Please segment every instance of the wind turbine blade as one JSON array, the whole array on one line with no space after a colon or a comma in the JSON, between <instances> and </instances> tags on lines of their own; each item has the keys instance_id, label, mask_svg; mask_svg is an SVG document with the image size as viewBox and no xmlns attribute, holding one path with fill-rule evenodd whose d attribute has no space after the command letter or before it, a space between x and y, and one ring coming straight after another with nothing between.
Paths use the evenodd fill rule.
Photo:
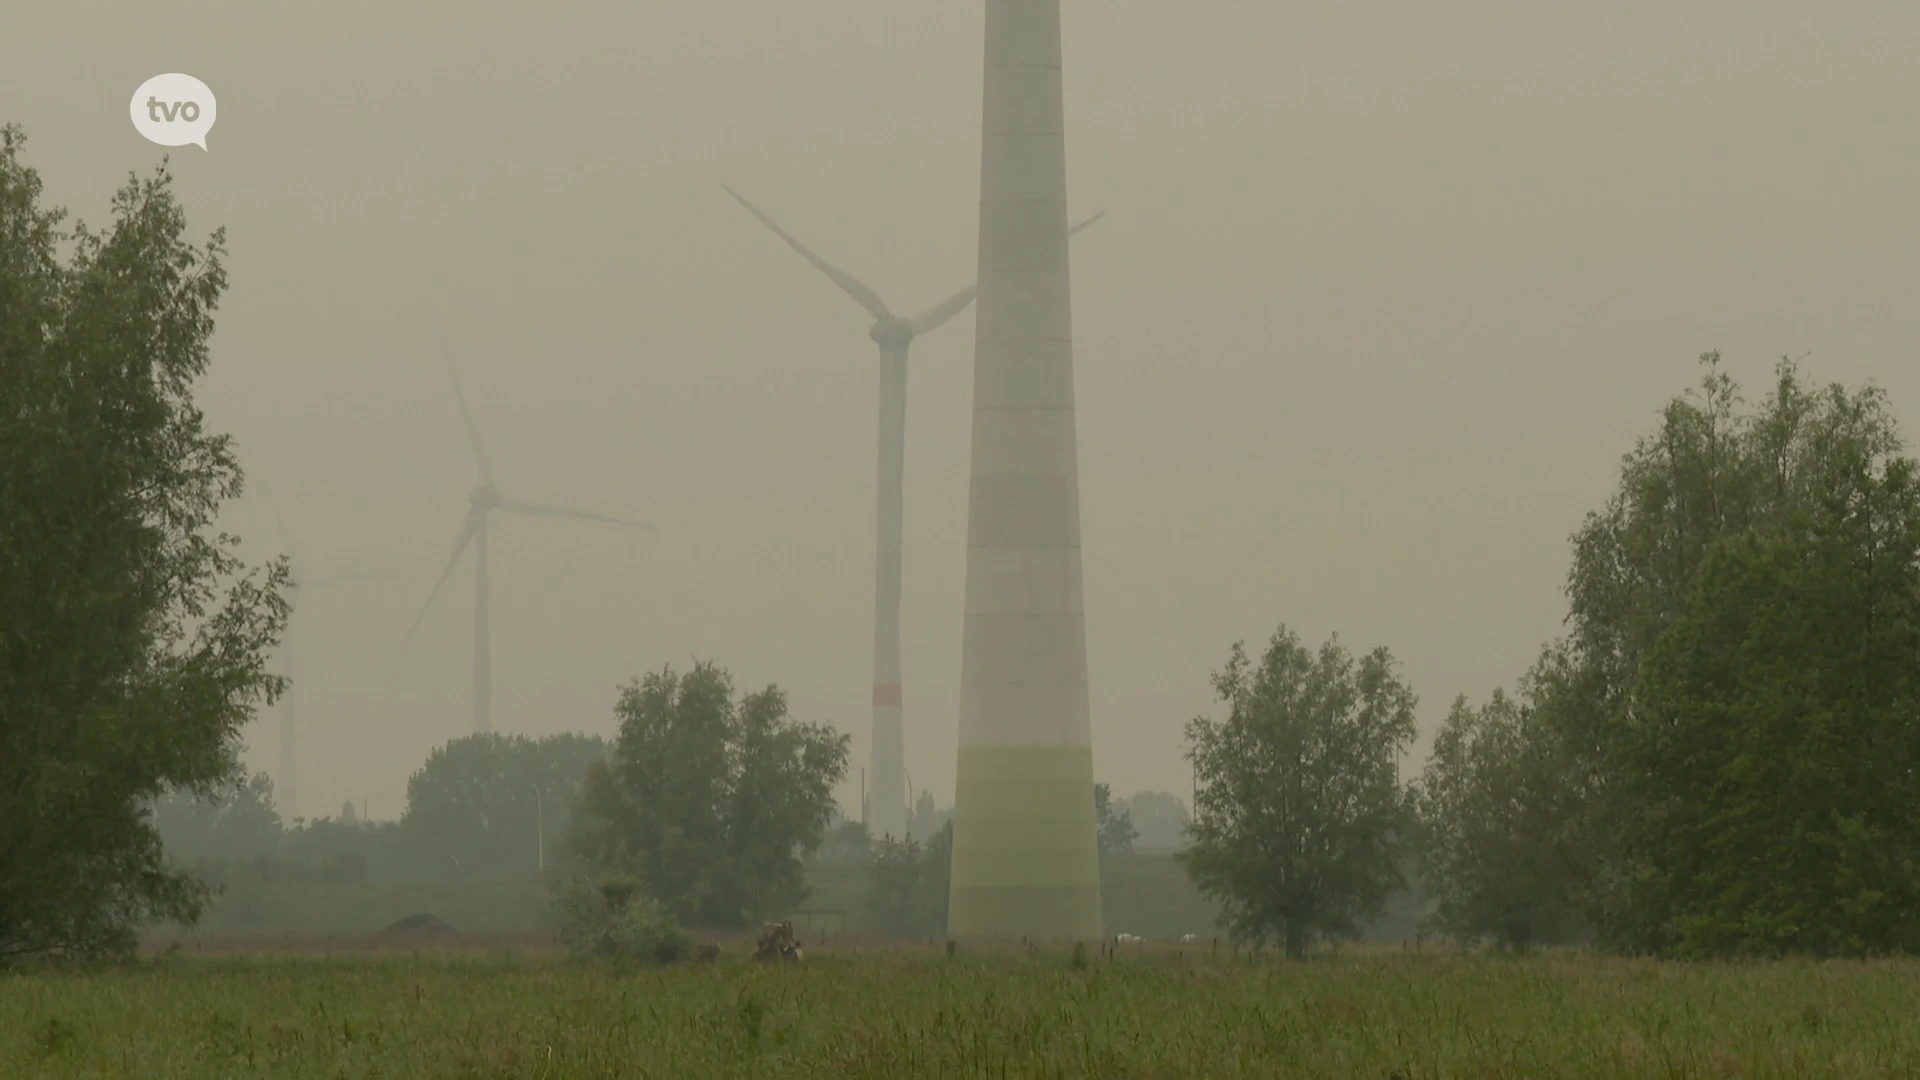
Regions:
<instances>
[{"instance_id":1,"label":"wind turbine blade","mask_svg":"<svg viewBox=\"0 0 1920 1080\"><path fill-rule=\"evenodd\" d=\"M434 320L439 345L470 440L481 470L483 481L489 484L495 483L489 457L479 430L465 399L438 316Z\"/></svg>"},{"instance_id":2,"label":"wind turbine blade","mask_svg":"<svg viewBox=\"0 0 1920 1080\"><path fill-rule=\"evenodd\" d=\"M1069 237L1089 226L1095 222L1106 216L1106 211L1100 211L1083 220L1078 224L1069 229L1068 234Z\"/></svg>"},{"instance_id":3,"label":"wind turbine blade","mask_svg":"<svg viewBox=\"0 0 1920 1080\"><path fill-rule=\"evenodd\" d=\"M462 554L477 532L481 521L482 512L470 511L463 526L456 539L452 553L433 589L402 642L409 642Z\"/></svg>"},{"instance_id":4,"label":"wind turbine blade","mask_svg":"<svg viewBox=\"0 0 1920 1080\"><path fill-rule=\"evenodd\" d=\"M649 524L578 510L507 500L503 500L498 508L507 512L531 516L561 516L653 531L654 527Z\"/></svg>"},{"instance_id":5,"label":"wind turbine blade","mask_svg":"<svg viewBox=\"0 0 1920 1080\"><path fill-rule=\"evenodd\" d=\"M889 320L895 317L874 291L850 275L829 263L803 245L738 192L723 183L722 188L760 221L858 302L877 320Z\"/></svg>"},{"instance_id":6,"label":"wind turbine blade","mask_svg":"<svg viewBox=\"0 0 1920 1080\"><path fill-rule=\"evenodd\" d=\"M913 319L910 324L915 335L925 334L937 328L964 310L976 297L978 285L971 285ZM1105 216L1105 210L1091 216L1068 230L1069 237Z\"/></svg>"},{"instance_id":7,"label":"wind turbine blade","mask_svg":"<svg viewBox=\"0 0 1920 1080\"><path fill-rule=\"evenodd\" d=\"M310 588L321 587L338 584L388 580L394 580L393 575L338 575L314 578L303 583L304 587Z\"/></svg>"},{"instance_id":8,"label":"wind turbine blade","mask_svg":"<svg viewBox=\"0 0 1920 1080\"><path fill-rule=\"evenodd\" d=\"M977 283L967 287L946 300L916 317L910 322L911 328L916 336L927 333L939 327L962 311L974 301L978 290Z\"/></svg>"}]
</instances>

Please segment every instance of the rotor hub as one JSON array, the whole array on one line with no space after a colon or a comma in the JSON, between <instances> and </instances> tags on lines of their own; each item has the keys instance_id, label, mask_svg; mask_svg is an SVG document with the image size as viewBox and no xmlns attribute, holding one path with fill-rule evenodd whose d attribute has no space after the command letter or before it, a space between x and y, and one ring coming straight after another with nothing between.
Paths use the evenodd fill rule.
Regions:
<instances>
[{"instance_id":1,"label":"rotor hub","mask_svg":"<svg viewBox=\"0 0 1920 1080\"><path fill-rule=\"evenodd\" d=\"M903 319L896 318L876 322L870 330L869 335L879 345L890 348L903 348L911 342L915 335L910 323Z\"/></svg>"}]
</instances>

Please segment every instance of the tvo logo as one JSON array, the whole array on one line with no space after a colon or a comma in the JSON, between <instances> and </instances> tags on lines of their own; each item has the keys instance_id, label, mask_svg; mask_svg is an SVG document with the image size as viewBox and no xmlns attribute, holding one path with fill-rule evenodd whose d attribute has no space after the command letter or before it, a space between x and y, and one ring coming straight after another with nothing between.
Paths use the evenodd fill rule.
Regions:
<instances>
[{"instance_id":1,"label":"tvo logo","mask_svg":"<svg viewBox=\"0 0 1920 1080\"><path fill-rule=\"evenodd\" d=\"M214 125L216 117L216 99L204 82L192 76L179 73L169 73L152 77L141 84L134 93L129 106L132 123L144 138L163 146L196 145L206 151L206 133Z\"/></svg>"}]
</instances>

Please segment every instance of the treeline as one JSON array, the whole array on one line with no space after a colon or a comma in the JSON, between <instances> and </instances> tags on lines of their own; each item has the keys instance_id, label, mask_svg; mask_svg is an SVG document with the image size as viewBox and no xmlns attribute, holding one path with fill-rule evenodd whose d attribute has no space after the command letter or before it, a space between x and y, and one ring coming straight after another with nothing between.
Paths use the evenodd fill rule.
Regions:
<instances>
[{"instance_id":1,"label":"treeline","mask_svg":"<svg viewBox=\"0 0 1920 1080\"><path fill-rule=\"evenodd\" d=\"M153 819L171 863L215 884L247 879L321 883L487 880L537 875L550 854L557 858L572 809L591 763L607 760L611 744L598 737L569 732L541 738L491 733L459 738L437 748L409 779L405 809L399 820L369 821L349 801L337 814L284 822L274 804L272 783L264 773L201 797L189 791L169 791L154 802Z\"/></svg>"},{"instance_id":2,"label":"treeline","mask_svg":"<svg viewBox=\"0 0 1920 1080\"><path fill-rule=\"evenodd\" d=\"M264 773L220 787L206 796L172 790L153 802L153 819L170 862L216 884L249 879L312 883L411 882L530 878L564 856L570 821L591 764L610 760L614 744L598 736L566 733L541 738L489 733L457 738L435 750L409 780L403 813L395 820L370 820L349 801L336 814L285 821L275 804L272 780ZM821 843L802 853L808 861L831 866L871 866L891 838L870 838L862 823L846 818L837 804L829 803ZM918 791L905 841L936 836L949 827L953 808L939 806L931 790Z\"/></svg>"},{"instance_id":3,"label":"treeline","mask_svg":"<svg viewBox=\"0 0 1920 1080\"><path fill-rule=\"evenodd\" d=\"M1514 947L1582 939L1608 951L1681 957L1912 953L1920 947L1920 477L1879 390L1808 387L1790 362L1751 410L1710 353L1699 389L1674 400L1623 461L1618 490L1574 534L1566 636L1547 644L1510 693L1453 705L1422 776L1405 784L1395 766L1414 739L1415 697L1384 647L1354 657L1335 638L1312 650L1283 625L1257 657L1237 645L1213 684L1226 711L1187 725L1197 793L1180 858L1235 937L1303 954L1315 939L1355 936L1398 893L1432 900L1435 931ZM804 902L803 857L852 848L831 826L850 739L791 718L776 686L736 696L730 674L711 663L646 675L621 691L616 739L480 737L443 746L415 776L399 823L326 818L281 828L265 783L240 779L241 730L286 688L266 667L288 617L286 563L247 567L215 520L244 483L230 440L208 430L192 399L225 283L223 235L192 245L164 168L122 187L105 230L63 229L10 126L0 135L0 702L0 964L24 955L128 956L143 925L194 922L223 874L516 876L545 866L571 946L661 959L686 946L680 926L745 927ZM898 925L938 925L946 828L930 813L924 838L875 849L875 914ZM1096 789L1101 847L1117 852L1144 836L1147 812Z\"/></svg>"},{"instance_id":4,"label":"treeline","mask_svg":"<svg viewBox=\"0 0 1920 1080\"><path fill-rule=\"evenodd\" d=\"M1920 479L1879 389L1809 388L1785 361L1759 408L1745 411L1735 385L1710 354L1698 392L1670 403L1657 429L1625 459L1619 491L1574 536L1568 637L1548 647L1510 699L1454 709L1425 789L1434 872L1452 926L1514 940L1577 917L1610 949L1672 955L1909 953L1920 947Z\"/></svg>"},{"instance_id":5,"label":"treeline","mask_svg":"<svg viewBox=\"0 0 1920 1080\"><path fill-rule=\"evenodd\" d=\"M409 780L404 811L397 820L369 820L349 801L336 814L285 822L275 806L271 779L262 773L202 796L171 790L155 801L152 816L170 862L212 885L231 888L259 882L306 884L398 883L531 878L565 856L570 821L591 765L609 760L614 746L600 737L569 733L539 738L491 733L458 738L435 750ZM862 823L848 819L831 803L819 845L799 853L809 865L871 868L875 882L872 925L920 935L944 932L947 864L950 858L952 808L939 806L930 790L918 791L905 838L871 837ZM1094 786L1097 843L1104 854L1130 854L1143 836L1152 836L1161 850L1176 850L1189 815L1183 801L1165 792L1143 791L1130 798L1112 798L1105 783ZM1135 806L1140 808L1146 830L1135 824ZM910 906L899 898L910 894L922 897Z\"/></svg>"},{"instance_id":6,"label":"treeline","mask_svg":"<svg viewBox=\"0 0 1920 1080\"><path fill-rule=\"evenodd\" d=\"M1395 782L1394 761L1413 742L1412 697L1384 648L1355 661L1334 639L1312 652L1283 627L1257 662L1238 647L1215 683L1229 715L1190 724L1199 788L1189 867L1241 937L1279 940L1298 955L1312 938L1346 936L1404 882L1394 856L1415 853L1440 933L1512 947L1584 940L1609 951L1681 957L1910 954L1920 946L1920 478L1879 389L1809 388L1792 363L1782 362L1767 398L1750 410L1713 353L1697 390L1673 400L1624 461L1618 491L1574 534L1567 636L1547 645L1511 693L1454 703L1422 776L1410 786Z\"/></svg>"}]
</instances>

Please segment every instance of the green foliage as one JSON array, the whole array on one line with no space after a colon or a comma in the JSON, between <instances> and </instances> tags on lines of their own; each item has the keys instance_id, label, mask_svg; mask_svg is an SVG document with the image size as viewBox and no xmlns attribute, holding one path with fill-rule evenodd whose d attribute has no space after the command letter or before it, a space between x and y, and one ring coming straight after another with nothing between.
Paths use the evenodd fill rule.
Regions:
<instances>
[{"instance_id":1,"label":"green foliage","mask_svg":"<svg viewBox=\"0 0 1920 1080\"><path fill-rule=\"evenodd\" d=\"M1103 854L1119 854L1130 853L1139 834L1132 822L1130 813L1124 805L1116 806L1111 797L1109 785L1102 783L1095 783L1094 788L1098 850Z\"/></svg>"},{"instance_id":2,"label":"green foliage","mask_svg":"<svg viewBox=\"0 0 1920 1080\"><path fill-rule=\"evenodd\" d=\"M909 835L920 837L934 837L952 817L952 808L938 808L930 791L923 789L916 800L908 829Z\"/></svg>"},{"instance_id":3,"label":"green foliage","mask_svg":"<svg viewBox=\"0 0 1920 1080\"><path fill-rule=\"evenodd\" d=\"M40 1055L51 1058L71 1058L79 1047L81 1041L78 1030L70 1023L56 1017L48 1019L45 1024L34 1030L32 1040L33 1047Z\"/></svg>"},{"instance_id":4,"label":"green foliage","mask_svg":"<svg viewBox=\"0 0 1920 1080\"><path fill-rule=\"evenodd\" d=\"M915 934L922 929L915 904L917 887L923 870L924 849L909 836L901 841L883 837L875 846L867 905L868 926L883 933L903 935Z\"/></svg>"},{"instance_id":5,"label":"green foliage","mask_svg":"<svg viewBox=\"0 0 1920 1080\"><path fill-rule=\"evenodd\" d=\"M1213 685L1230 712L1221 722L1199 716L1186 727L1199 788L1189 847L1180 856L1198 888L1222 905L1222 920L1233 937L1260 945L1271 938L1283 940L1289 957L1302 957L1312 937L1356 937L1363 922L1380 914L1390 893L1403 884L1396 856L1410 814L1396 775L1397 760L1414 738L1414 693L1394 674L1391 654L1379 647L1356 663L1333 637L1315 655L1284 625L1276 631L1257 668L1239 643Z\"/></svg>"},{"instance_id":6,"label":"green foliage","mask_svg":"<svg viewBox=\"0 0 1920 1080\"><path fill-rule=\"evenodd\" d=\"M493 881L362 882L350 883L290 880L278 871L268 878L238 876L230 866L220 894L201 921L184 935L218 939L235 935L267 934L296 940L318 936L331 938L376 935L409 914L431 913L467 933L500 934L552 933L555 925L557 876ZM166 934L183 933L176 927L159 928Z\"/></svg>"},{"instance_id":7,"label":"green foliage","mask_svg":"<svg viewBox=\"0 0 1920 1080\"><path fill-rule=\"evenodd\" d=\"M194 919L209 897L205 885L168 866L151 814L152 801L170 791L208 796L237 777L240 731L284 686L265 669L287 619L284 564L264 575L244 570L233 537L211 531L221 505L241 493L241 474L228 439L208 432L190 394L207 369L214 308L226 286L222 232L192 247L164 165L147 179L131 178L116 196L107 230L61 229L62 211L39 208L40 180L19 158L25 137L10 126L0 130L0 959L48 951L77 956L126 955L145 921Z\"/></svg>"},{"instance_id":8,"label":"green foliage","mask_svg":"<svg viewBox=\"0 0 1920 1080\"><path fill-rule=\"evenodd\" d=\"M553 878L563 867L553 865L547 879L516 878L487 881L397 881L370 867L367 882L352 884L290 880L287 869L275 867L269 877L227 875L224 890L196 929L198 933L219 936L241 931L310 935L374 934L406 915L429 911L465 931L551 931ZM1221 908L1201 894L1175 856L1135 854L1101 859L1103 902L1108 926L1159 941L1190 932L1207 936ZM808 863L806 908L836 914L813 918L813 933L867 933L866 904L872 881L869 866L830 866ZM942 935L950 880L950 844L944 828L926 844L927 869L916 886L929 914L926 928L914 936ZM1382 917L1363 928L1363 941L1397 946L1412 935L1425 909L1412 866L1404 871L1417 889L1390 897ZM235 910L243 900L255 907L251 912ZM775 918L796 917L793 909L775 914ZM249 896L238 895L242 887L253 890Z\"/></svg>"},{"instance_id":9,"label":"green foliage","mask_svg":"<svg viewBox=\"0 0 1920 1080\"><path fill-rule=\"evenodd\" d=\"M810 864L825 866L868 866L873 858L873 843L865 826L856 821L841 821L824 832L820 845L809 854L808 860Z\"/></svg>"},{"instance_id":10,"label":"green foliage","mask_svg":"<svg viewBox=\"0 0 1920 1080\"><path fill-rule=\"evenodd\" d=\"M902 841L881 840L875 845L866 900L866 929L892 935L918 937L945 932L951 888L953 826L949 819L924 846L910 837Z\"/></svg>"},{"instance_id":11,"label":"green foliage","mask_svg":"<svg viewBox=\"0 0 1920 1080\"><path fill-rule=\"evenodd\" d=\"M636 860L646 889L683 922L716 927L745 927L796 906L805 894L801 857L816 848L834 809L832 791L845 775L851 739L823 725L796 722L788 716L785 695L773 686L734 701L731 675L712 663L698 662L684 676L666 668L626 687L616 709L621 729L610 760L589 768L569 844L592 867Z\"/></svg>"},{"instance_id":12,"label":"green foliage","mask_svg":"<svg viewBox=\"0 0 1920 1080\"><path fill-rule=\"evenodd\" d=\"M604 738L574 733L555 734L536 740L527 736L486 733L457 738L434 750L410 779L402 824L409 846L442 875L465 878L496 877L537 872L543 838L550 858L565 834L566 824L590 766L607 760L610 749Z\"/></svg>"},{"instance_id":13,"label":"green foliage","mask_svg":"<svg viewBox=\"0 0 1920 1080\"><path fill-rule=\"evenodd\" d=\"M1137 831L1135 843L1141 849L1163 851L1182 848L1186 842L1185 831L1191 820L1190 814L1183 800L1171 793L1144 790L1116 803L1126 814Z\"/></svg>"},{"instance_id":14,"label":"green foliage","mask_svg":"<svg viewBox=\"0 0 1920 1080\"><path fill-rule=\"evenodd\" d=\"M1808 391L1791 362L1780 364L1773 390L1756 411L1743 413L1737 388L1708 353L1700 391L1671 402L1655 435L1642 439L1624 462L1619 490L1575 537L1569 637L1553 692L1542 698L1543 730L1560 755L1569 811L1561 826L1584 850L1581 896L1609 947L1633 951L1723 955L1788 951L1852 952L1915 948L1915 896L1920 893L1920 819L1915 814L1920 728L1911 721L1920 673L1916 471L1878 389Z\"/></svg>"},{"instance_id":15,"label":"green foliage","mask_svg":"<svg viewBox=\"0 0 1920 1080\"><path fill-rule=\"evenodd\" d=\"M920 933L941 934L948 925L954 828L950 817L925 845L922 858L922 869L915 887L914 902L919 924L917 928Z\"/></svg>"},{"instance_id":16,"label":"green foliage","mask_svg":"<svg viewBox=\"0 0 1920 1080\"><path fill-rule=\"evenodd\" d=\"M326 816L305 821L285 832L273 872L281 880L313 884L355 884L375 880L392 880L402 864L414 863L414 853L407 847L400 824L390 821L347 821Z\"/></svg>"},{"instance_id":17,"label":"green foliage","mask_svg":"<svg viewBox=\"0 0 1920 1080\"><path fill-rule=\"evenodd\" d=\"M1852 955L1920 949L1920 782L1913 702L1920 699L1920 594L1908 580L1883 591L1853 559L1867 544L1829 533L1828 541L1733 539L1713 549L1688 609L1655 646L1637 693L1651 720L1624 725L1619 753L1623 788L1647 794L1628 849L1651 873L1640 875L1630 896L1646 944L1683 955L1812 953ZM1871 552L1910 580L1920 554L1920 515L1912 515ZM1915 509L1911 488L1887 500Z\"/></svg>"},{"instance_id":18,"label":"green foliage","mask_svg":"<svg viewBox=\"0 0 1920 1080\"><path fill-rule=\"evenodd\" d=\"M1419 817L1421 878L1435 900L1430 925L1445 934L1465 940L1490 939L1505 947L1524 949L1537 942L1565 941L1577 928L1568 906L1572 870L1554 823L1563 815L1557 803L1561 790L1555 758L1541 752L1552 744L1540 734L1529 681L1518 700L1497 689L1487 705L1474 709L1463 696L1456 700L1436 739L1427 767L1414 788Z\"/></svg>"},{"instance_id":19,"label":"green foliage","mask_svg":"<svg viewBox=\"0 0 1920 1080\"><path fill-rule=\"evenodd\" d=\"M669 964L688 959L692 953L692 940L673 920L663 905L645 894L638 877L632 874L598 873L577 869L558 878L554 906L556 940L569 955L578 960L611 960L624 963Z\"/></svg>"},{"instance_id":20,"label":"green foliage","mask_svg":"<svg viewBox=\"0 0 1920 1080\"><path fill-rule=\"evenodd\" d=\"M271 779L262 772L243 782L238 778L207 796L171 789L152 802L153 825L160 835L166 856L174 865L190 867L231 860L276 856L281 843L283 826L275 805Z\"/></svg>"},{"instance_id":21,"label":"green foliage","mask_svg":"<svg viewBox=\"0 0 1920 1080\"><path fill-rule=\"evenodd\" d=\"M167 857L207 881L231 888L241 881L280 880L335 884L364 881L495 880L536 874L542 851L538 829L544 823L546 856L552 860L562 845L566 819L590 762L607 759L608 743L596 737L565 733L541 739L490 734L457 739L435 750L411 779L408 810L400 822L363 820L346 803L340 816L298 820L283 829L273 805L271 782L262 774L246 784L226 783L205 797L171 790L154 802L154 821L164 840Z\"/></svg>"}]
</instances>

